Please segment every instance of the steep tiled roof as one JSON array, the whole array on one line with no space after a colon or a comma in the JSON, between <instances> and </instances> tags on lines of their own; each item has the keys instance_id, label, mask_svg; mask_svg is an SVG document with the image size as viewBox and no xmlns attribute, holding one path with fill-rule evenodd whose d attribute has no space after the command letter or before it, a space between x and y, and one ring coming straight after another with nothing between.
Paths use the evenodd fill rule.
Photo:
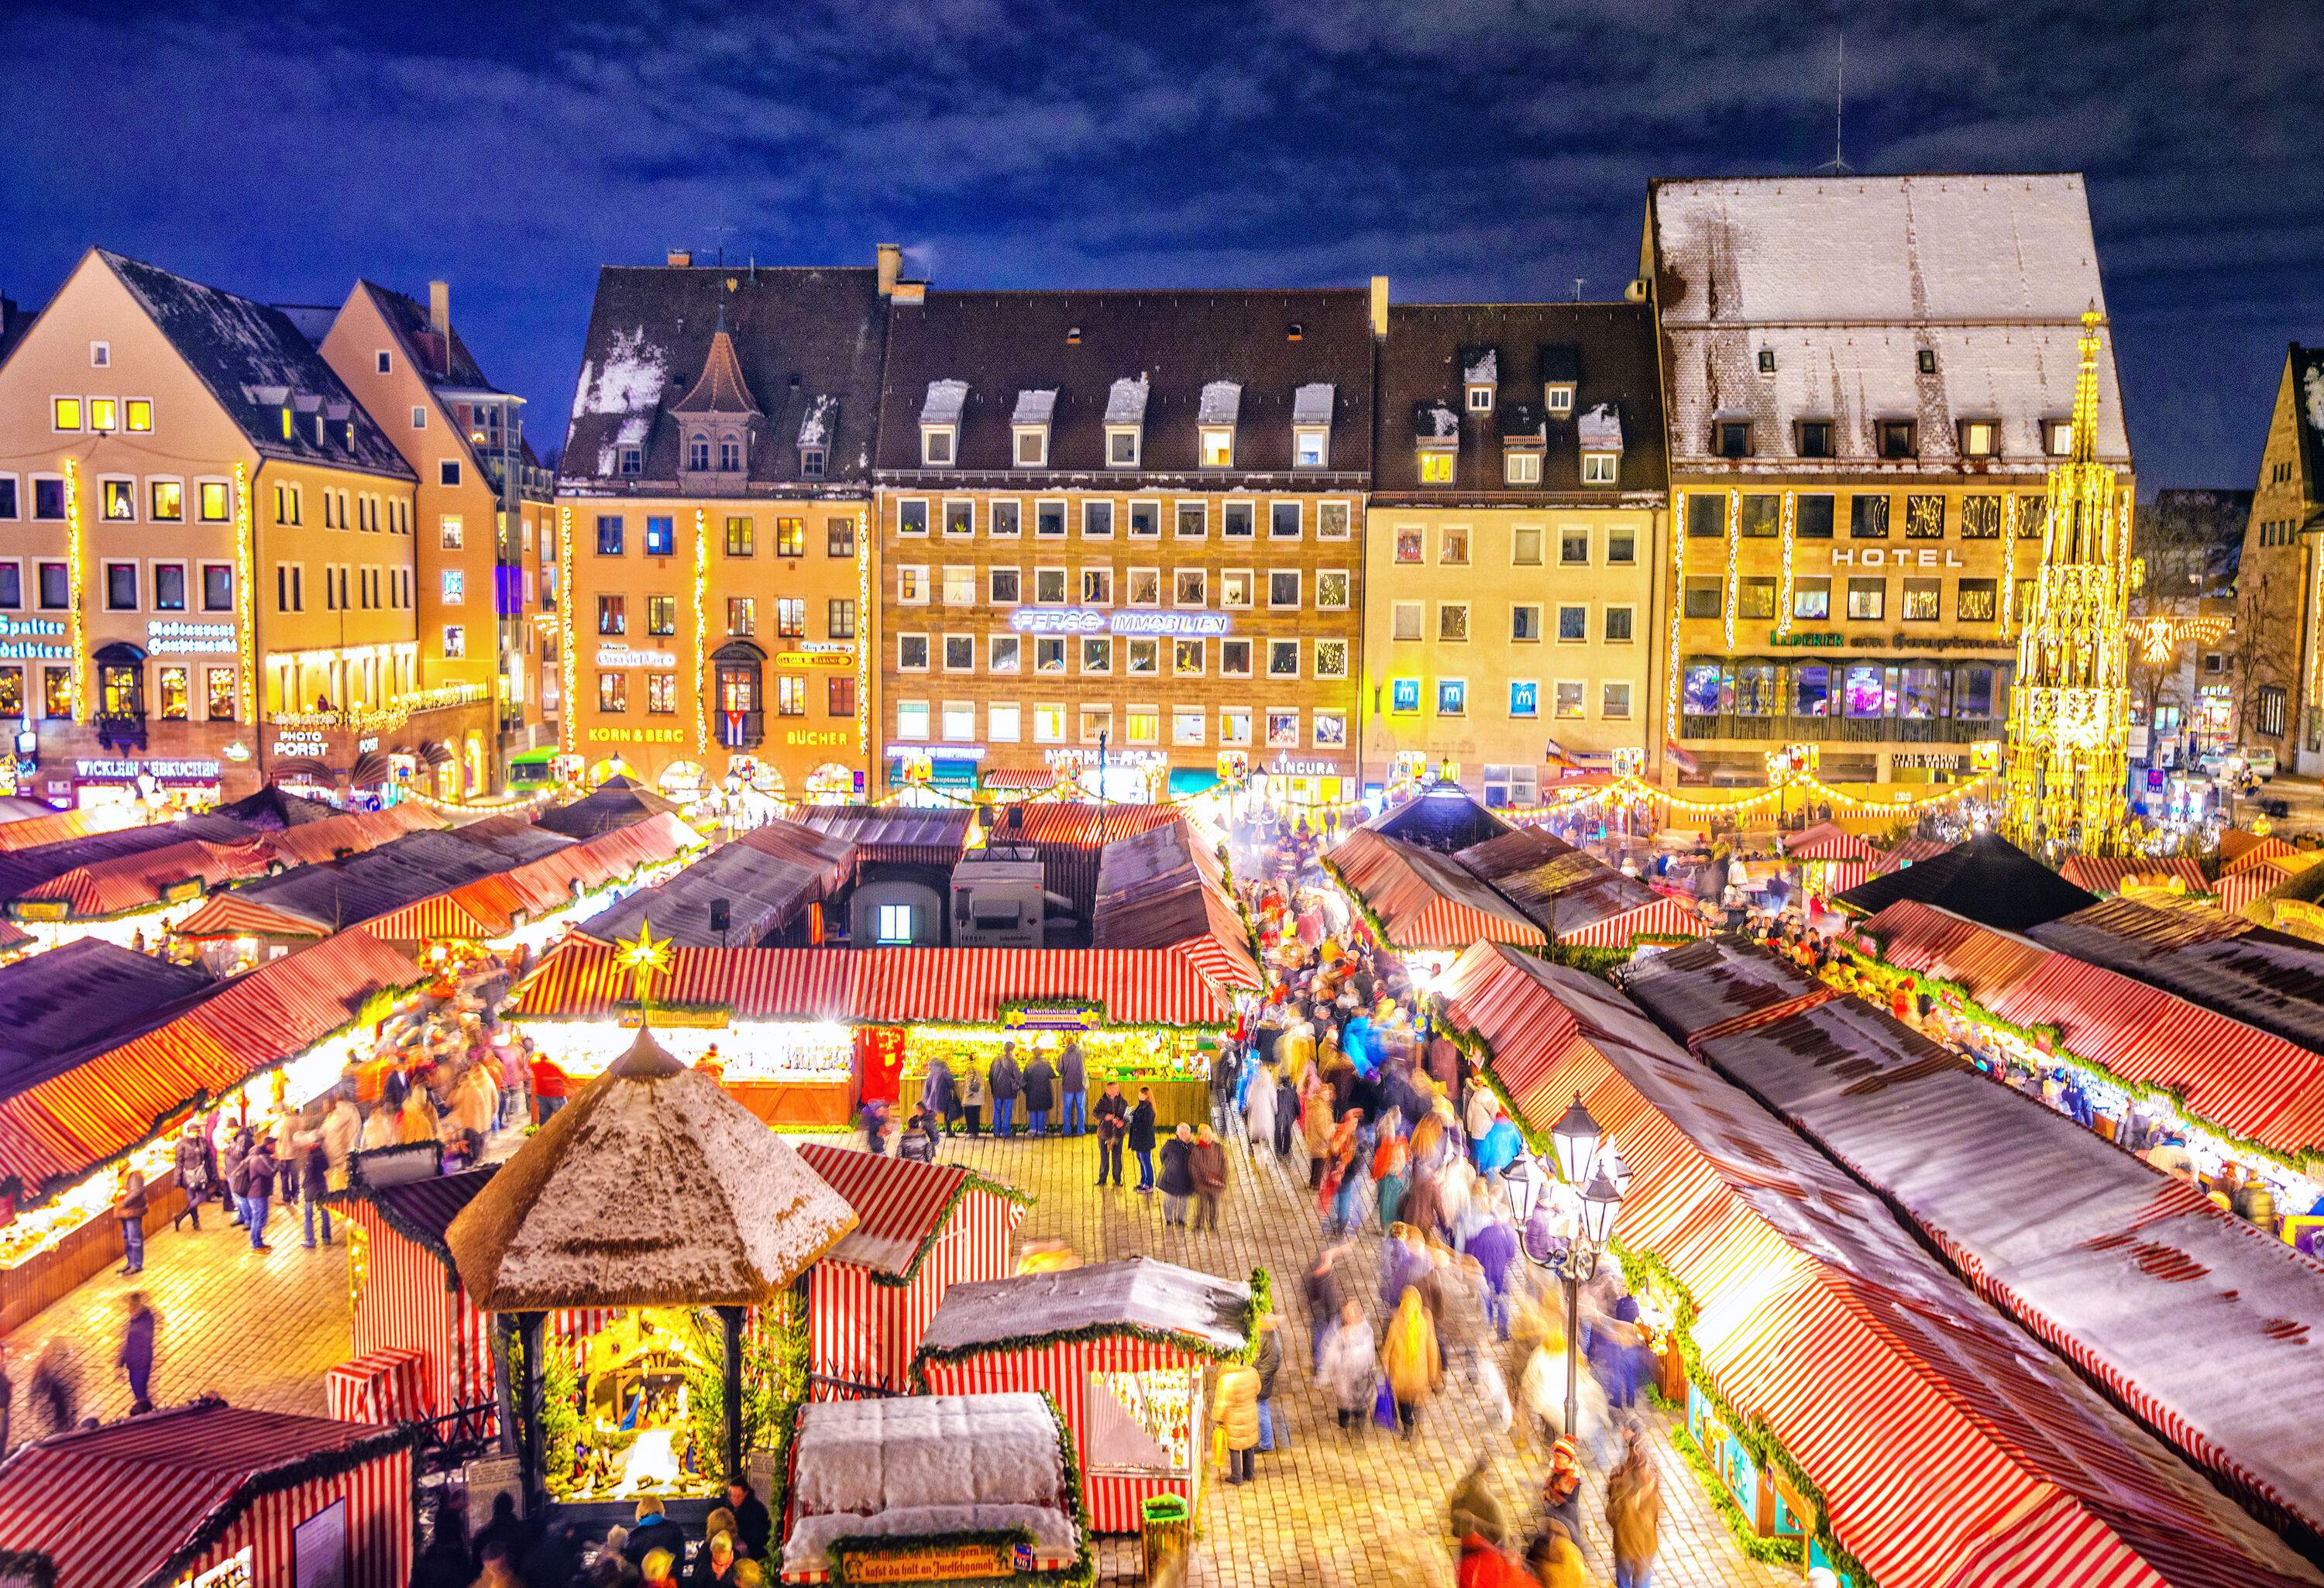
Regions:
<instances>
[{"instance_id":1,"label":"steep tiled roof","mask_svg":"<svg viewBox=\"0 0 2324 1588\"><path fill-rule=\"evenodd\" d=\"M106 250L97 252L262 456L407 478L413 476L400 453L283 310L190 281ZM286 394L297 419L286 439L281 416ZM318 439L314 417L318 411L328 419Z\"/></svg>"},{"instance_id":2,"label":"steep tiled roof","mask_svg":"<svg viewBox=\"0 0 2324 1588\"><path fill-rule=\"evenodd\" d=\"M2289 351L2295 425L2300 442L2307 500L2311 504L2324 503L2324 349L2291 344Z\"/></svg>"},{"instance_id":3,"label":"steep tiled roof","mask_svg":"<svg viewBox=\"0 0 2324 1588\"><path fill-rule=\"evenodd\" d=\"M723 304L740 375L768 420L770 441L749 459L752 486L862 484L868 476L884 335L884 308L872 268L606 267L600 272L561 471L564 488L623 488L676 482L681 457L678 428L670 410L704 374ZM798 444L803 424L816 414L822 418L827 457L820 482L800 475ZM635 477L617 474L620 448L641 448L641 469Z\"/></svg>"},{"instance_id":4,"label":"steep tiled roof","mask_svg":"<svg viewBox=\"0 0 2324 1588\"><path fill-rule=\"evenodd\" d=\"M373 300L383 319L399 338L410 366L433 389L499 391L483 370L455 324L449 330L449 358L434 333L427 306L408 295L364 279L357 283ZM523 444L525 465L537 467L540 464L529 439Z\"/></svg>"},{"instance_id":5,"label":"steep tiled roof","mask_svg":"<svg viewBox=\"0 0 2324 1588\"><path fill-rule=\"evenodd\" d=\"M1113 291L1053 292L929 291L924 302L891 308L877 466L883 471L919 469L921 415L933 383L959 380L968 386L956 450L960 471L1039 475L1044 470L1011 471L1011 420L1020 392L1056 390L1048 452L1050 471L1086 474L1105 467L1105 416L1120 382L1146 380L1140 467L1104 472L1126 482L1157 474L1199 475L1199 415L1225 404L1228 386L1239 387L1233 469L1209 475L1292 474L1294 405L1300 389L1327 383L1335 389L1327 473L1369 470L1372 459L1371 339L1367 294L1360 290L1272 291Z\"/></svg>"},{"instance_id":6,"label":"steep tiled roof","mask_svg":"<svg viewBox=\"0 0 2324 1588\"><path fill-rule=\"evenodd\" d=\"M1444 410L1460 441L1452 485L1419 487L1416 440L1422 432L1416 419L1413 436L1383 434L1376 470L1375 495L1415 502L1471 498L1480 492L1509 493L1512 502L1582 496L1600 501L1628 492L1663 492L1665 476L1654 320L1649 306L1626 304L1409 304L1390 307L1388 335L1379 360L1379 410L1385 416ZM1581 486L1579 418L1601 403L1619 410L1622 452L1619 491ZM1502 436L1539 435L1546 441L1540 487L1509 487L1505 482ZM1471 414L1462 398L1471 370L1489 374L1497 388L1496 411ZM1550 416L1544 408L1544 384L1570 382L1578 385L1572 412Z\"/></svg>"}]
</instances>

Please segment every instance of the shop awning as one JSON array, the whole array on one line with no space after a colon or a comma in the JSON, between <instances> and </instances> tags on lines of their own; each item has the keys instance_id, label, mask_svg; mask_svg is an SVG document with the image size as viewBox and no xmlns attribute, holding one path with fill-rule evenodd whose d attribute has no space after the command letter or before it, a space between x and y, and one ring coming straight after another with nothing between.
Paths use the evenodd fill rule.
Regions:
<instances>
[{"instance_id":1,"label":"shop awning","mask_svg":"<svg viewBox=\"0 0 2324 1588\"><path fill-rule=\"evenodd\" d=\"M358 757L348 773L351 788L363 789L383 787L394 780L393 767L390 754L380 751L365 752Z\"/></svg>"},{"instance_id":2,"label":"shop awning","mask_svg":"<svg viewBox=\"0 0 2324 1588\"><path fill-rule=\"evenodd\" d=\"M270 780L276 783L307 783L328 789L336 784L338 775L326 763L315 758L293 756L276 759L269 762L266 770Z\"/></svg>"},{"instance_id":3,"label":"shop awning","mask_svg":"<svg viewBox=\"0 0 2324 1588\"><path fill-rule=\"evenodd\" d=\"M1221 780L1214 767L1173 767L1168 771L1167 791L1173 799L1190 797L1206 792L1219 786Z\"/></svg>"},{"instance_id":4,"label":"shop awning","mask_svg":"<svg viewBox=\"0 0 2324 1588\"><path fill-rule=\"evenodd\" d=\"M2054 1110L2027 1104L1870 1004L1842 998L1766 952L1727 939L1652 956L1629 975L1628 990L1670 1033L1889 1198L1988 1297L2090 1372L2189 1459L2285 1521L2324 1534L2324 1443L2313 1438L2310 1408L2279 1389L2308 1371L2307 1330L2324 1329L2324 1269L2280 1241L2264 1238L2188 1183L2164 1177ZM2063 1217L2027 1220L2024 1197L2030 1181Z\"/></svg>"},{"instance_id":5,"label":"shop awning","mask_svg":"<svg viewBox=\"0 0 2324 1588\"><path fill-rule=\"evenodd\" d=\"M1706 919L1692 900L1673 895L1657 895L1652 901L1596 923L1564 933L1556 941L1572 946L1626 949L1633 947L1641 938L1709 937L1720 928L1716 922Z\"/></svg>"},{"instance_id":6,"label":"shop awning","mask_svg":"<svg viewBox=\"0 0 2324 1588\"><path fill-rule=\"evenodd\" d=\"M2231 874L2264 861L2302 854L2284 840L2272 835L2262 836L2242 829L2229 828L2219 836L2219 852L2224 863L2223 874ZM0 835L5 835L5 828L0 828Z\"/></svg>"},{"instance_id":7,"label":"shop awning","mask_svg":"<svg viewBox=\"0 0 2324 1588\"><path fill-rule=\"evenodd\" d=\"M922 1163L890 1155L816 1142L801 1142L798 1155L855 1213L857 1223L830 1251L830 1258L856 1264L899 1280L913 1273L938 1236L955 1203L966 1190L981 1189L1023 1204L1030 1197L957 1164Z\"/></svg>"},{"instance_id":8,"label":"shop awning","mask_svg":"<svg viewBox=\"0 0 2324 1588\"><path fill-rule=\"evenodd\" d=\"M1064 782L1071 782L1071 775L1048 768L1002 768L986 770L980 780L985 789L1000 791L1046 792Z\"/></svg>"},{"instance_id":9,"label":"shop awning","mask_svg":"<svg viewBox=\"0 0 2324 1588\"><path fill-rule=\"evenodd\" d=\"M2200 863L2190 857L2136 858L2078 856L2068 858L2059 869L2066 881L2100 897L2121 893L2127 888L2142 886L2166 887L2174 881L2189 894L2200 896L2212 892L2212 884L2204 875Z\"/></svg>"},{"instance_id":10,"label":"shop awning","mask_svg":"<svg viewBox=\"0 0 2324 1588\"><path fill-rule=\"evenodd\" d=\"M1982 1009L2023 1029L2055 1026L2063 1048L2130 1083L2176 1091L2189 1114L2232 1138L2291 1155L2324 1146L2324 1052L2286 1039L2151 984L1917 902L1893 904L1856 928L1892 965L1957 983Z\"/></svg>"},{"instance_id":11,"label":"shop awning","mask_svg":"<svg viewBox=\"0 0 2324 1588\"><path fill-rule=\"evenodd\" d=\"M672 953L670 972L652 985L656 1006L723 1008L735 1020L826 1020L874 1024L954 1023L998 1025L1011 1005L1090 1002L1102 1006L1106 1024L1213 1027L1232 1022L1231 1002L1189 954L1175 950L935 948L823 949L679 947ZM635 981L613 946L576 939L552 949L521 986L518 1012L526 1019L604 1019L636 1010Z\"/></svg>"},{"instance_id":12,"label":"shop awning","mask_svg":"<svg viewBox=\"0 0 2324 1588\"><path fill-rule=\"evenodd\" d=\"M1458 951L1481 940L1543 947L1549 939L1524 913L1444 855L1364 829L1354 832L1329 853L1330 864L1385 928L1388 942L1397 948Z\"/></svg>"},{"instance_id":13,"label":"shop awning","mask_svg":"<svg viewBox=\"0 0 2324 1588\"><path fill-rule=\"evenodd\" d=\"M1616 1233L1628 1251L1651 1253L1696 1306L1691 1334L1703 1384L1747 1419L1762 1426L1821 1492L1832 1534L1882 1588L2210 1588L2314 1583L2316 1574L2060 1365L2030 1351L2017 1329L1931 1259L1878 1198L1745 1094L1704 1069L1606 984L1499 945L1476 945L1450 974L1450 1018L1489 1045L1491 1068L1530 1123L1545 1130L1577 1091L1634 1172Z\"/></svg>"},{"instance_id":14,"label":"shop awning","mask_svg":"<svg viewBox=\"0 0 2324 1588\"><path fill-rule=\"evenodd\" d=\"M456 758L454 752L449 746L438 740L424 741L419 747L416 753L419 760L431 768L451 763Z\"/></svg>"}]
</instances>

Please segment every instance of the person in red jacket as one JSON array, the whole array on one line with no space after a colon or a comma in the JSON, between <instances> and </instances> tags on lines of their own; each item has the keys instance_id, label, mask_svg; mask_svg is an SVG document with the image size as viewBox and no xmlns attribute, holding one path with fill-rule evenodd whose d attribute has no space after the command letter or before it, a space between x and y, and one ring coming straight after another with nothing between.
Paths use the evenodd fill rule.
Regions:
<instances>
[{"instance_id":1,"label":"person in red jacket","mask_svg":"<svg viewBox=\"0 0 2324 1588\"><path fill-rule=\"evenodd\" d=\"M1471 1531L1463 1537L1456 1574L1456 1588L1536 1588L1522 1568L1487 1540L1481 1533Z\"/></svg>"},{"instance_id":2,"label":"person in red jacket","mask_svg":"<svg viewBox=\"0 0 2324 1588\"><path fill-rule=\"evenodd\" d=\"M570 1083L565 1072L545 1054L536 1053L530 1062L537 1124L544 1124L567 1102Z\"/></svg>"}]
</instances>

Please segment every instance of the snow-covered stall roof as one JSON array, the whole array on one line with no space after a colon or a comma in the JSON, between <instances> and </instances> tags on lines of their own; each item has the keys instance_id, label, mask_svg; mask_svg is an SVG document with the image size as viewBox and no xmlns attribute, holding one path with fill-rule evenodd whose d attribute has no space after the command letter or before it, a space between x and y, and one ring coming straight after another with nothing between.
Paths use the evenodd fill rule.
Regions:
<instances>
[{"instance_id":1,"label":"snow-covered stall roof","mask_svg":"<svg viewBox=\"0 0 2324 1588\"><path fill-rule=\"evenodd\" d=\"M922 1396L808 1404L799 1413L792 1446L795 1473L791 1494L795 1519L781 1548L787 1567L822 1560L835 1544L851 1538L906 1538L1029 1530L1038 1557L1069 1561L1081 1551L1083 1518L1074 1510L1056 1415L1040 1393L1017 1392L978 1396Z\"/></svg>"},{"instance_id":2,"label":"snow-covered stall roof","mask_svg":"<svg viewBox=\"0 0 2324 1588\"><path fill-rule=\"evenodd\" d=\"M1157 1260L1139 1258L951 1287L928 1325L915 1362L956 1357L1022 1343L1127 1332L1165 1334L1201 1354L1216 1356L1242 1352L1250 1342L1251 1287Z\"/></svg>"},{"instance_id":3,"label":"snow-covered stall roof","mask_svg":"<svg viewBox=\"0 0 2324 1588\"><path fill-rule=\"evenodd\" d=\"M1018 392L1012 413L1012 423L1018 425L1047 425L1053 421L1057 395L1056 388L1026 388Z\"/></svg>"},{"instance_id":4,"label":"snow-covered stall roof","mask_svg":"<svg viewBox=\"0 0 2324 1588\"><path fill-rule=\"evenodd\" d=\"M1326 425L1332 420L1335 400L1335 386L1331 383L1312 383L1298 386L1294 392L1293 421L1296 426Z\"/></svg>"},{"instance_id":5,"label":"snow-covered stall roof","mask_svg":"<svg viewBox=\"0 0 2324 1588\"><path fill-rule=\"evenodd\" d=\"M960 422L969 389L967 382L956 379L939 379L929 382L920 418L920 423L931 425L956 424Z\"/></svg>"},{"instance_id":6,"label":"snow-covered stall roof","mask_svg":"<svg viewBox=\"0 0 2324 1588\"><path fill-rule=\"evenodd\" d=\"M1137 376L1118 378L1111 383L1104 414L1104 422L1109 425L1135 425L1143 423L1150 394L1150 382L1148 375L1142 373Z\"/></svg>"},{"instance_id":7,"label":"snow-covered stall roof","mask_svg":"<svg viewBox=\"0 0 2324 1588\"><path fill-rule=\"evenodd\" d=\"M771 1132L710 1076L680 1064L643 1029L630 1051L528 1140L448 1226L446 1238L462 1281L480 1310L495 1311L662 1305L752 1305L772 1299L855 1226L855 1214L781 1137Z\"/></svg>"},{"instance_id":8,"label":"snow-covered stall roof","mask_svg":"<svg viewBox=\"0 0 2324 1588\"><path fill-rule=\"evenodd\" d=\"M1242 389L1240 383L1232 381L1221 380L1206 383L1201 390L1198 404L1197 423L1203 426L1233 426L1238 422Z\"/></svg>"},{"instance_id":9,"label":"snow-covered stall roof","mask_svg":"<svg viewBox=\"0 0 2324 1588\"><path fill-rule=\"evenodd\" d=\"M1795 420L1831 420L1838 457L1872 458L1878 420L1918 420L1921 462L1952 458L1959 420L1997 420L2002 429L1997 471L2043 469L2041 421L2071 416L2081 312L2105 306L2086 191L2079 174L1713 180L1656 182L1650 196L1657 303L1666 343L1667 417L1674 458L1711 455L1714 418L1748 415L1766 428L1750 466L1765 467L1787 453ZM2128 448L2109 335L2102 329L2098 456L2126 460ZM1773 353L1773 371L1761 369L1760 352Z\"/></svg>"}]
</instances>

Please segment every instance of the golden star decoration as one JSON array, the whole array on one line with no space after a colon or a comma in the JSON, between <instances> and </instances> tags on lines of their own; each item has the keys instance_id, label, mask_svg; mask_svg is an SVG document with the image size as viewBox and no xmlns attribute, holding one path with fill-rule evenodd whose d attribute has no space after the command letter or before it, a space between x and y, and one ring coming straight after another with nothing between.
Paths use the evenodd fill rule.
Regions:
<instances>
[{"instance_id":1,"label":"golden star decoration","mask_svg":"<svg viewBox=\"0 0 2324 1588\"><path fill-rule=\"evenodd\" d=\"M641 1003L649 997L650 978L670 974L671 938L656 939L651 933L650 921L641 920L638 936L633 939L615 941L620 952L619 962L632 973Z\"/></svg>"}]
</instances>

